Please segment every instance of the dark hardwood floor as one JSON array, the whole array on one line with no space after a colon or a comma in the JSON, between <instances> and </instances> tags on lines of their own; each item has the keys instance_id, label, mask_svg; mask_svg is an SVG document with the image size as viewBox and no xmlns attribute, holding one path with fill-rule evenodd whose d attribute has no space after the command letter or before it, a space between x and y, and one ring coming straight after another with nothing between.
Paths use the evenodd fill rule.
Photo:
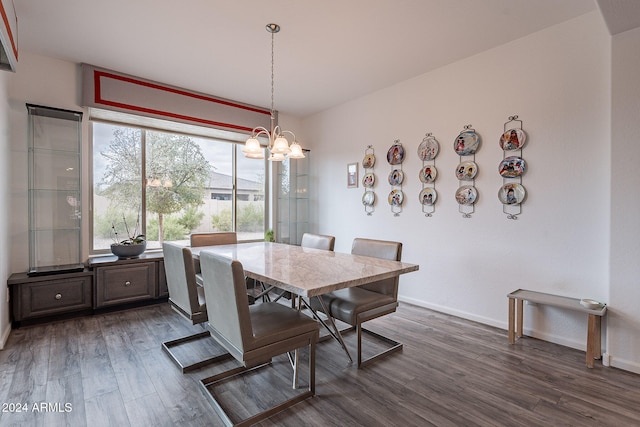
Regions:
<instances>
[{"instance_id":1,"label":"dark hardwood floor","mask_svg":"<svg viewBox=\"0 0 640 427\"><path fill-rule=\"evenodd\" d=\"M265 426L548 426L640 426L640 376L596 363L595 369L586 369L583 352L530 338L521 339L513 346L508 344L506 331L402 303L396 314L369 322L369 328L398 339L404 343L404 350L360 370L350 363L334 340L319 343L317 349L316 396L280 413L261 423ZM201 329L189 325L164 304L15 329L5 349L0 352L0 426L211 426L222 425L199 385L199 380L234 365L232 360L184 374L173 364L161 348L161 342ZM242 381L228 384L229 402L259 402L272 397L263 385L279 379L289 382L290 370L284 357L254 375L258 382L255 389ZM206 339L183 348L186 357L219 349ZM347 334L347 343L355 354L355 335ZM281 390L291 389L286 382Z\"/></svg>"}]
</instances>

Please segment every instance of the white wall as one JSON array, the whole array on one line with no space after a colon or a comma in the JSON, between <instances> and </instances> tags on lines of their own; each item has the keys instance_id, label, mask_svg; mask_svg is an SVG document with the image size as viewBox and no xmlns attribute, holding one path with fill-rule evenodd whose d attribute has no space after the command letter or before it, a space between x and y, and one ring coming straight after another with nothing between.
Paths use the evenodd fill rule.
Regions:
<instances>
[{"instance_id":1,"label":"white wall","mask_svg":"<svg viewBox=\"0 0 640 427\"><path fill-rule=\"evenodd\" d=\"M11 159L10 152L10 141L8 111L9 110L6 93L8 84L8 80L10 73L4 72L0 72L0 181L5 182L11 182L10 166ZM0 186L0 206L4 207L0 212L0 283L5 283L10 275L10 271L9 267L10 263L11 245L9 238L11 207L9 190L7 186ZM7 302L8 289L7 286L0 286L0 350L2 349L9 335L11 328L9 317L9 306Z\"/></svg>"},{"instance_id":2,"label":"white wall","mask_svg":"<svg viewBox=\"0 0 640 427\"><path fill-rule=\"evenodd\" d=\"M611 365L640 373L640 311L638 307L640 300L640 264L637 259L640 252L640 225L637 214L640 210L640 200L635 193L640 186L640 170L637 163L640 158L640 77L640 27L618 35L613 38L612 61L612 148L611 171L612 178L611 195L611 289L610 308L608 316L608 350Z\"/></svg>"},{"instance_id":3,"label":"white wall","mask_svg":"<svg viewBox=\"0 0 640 427\"><path fill-rule=\"evenodd\" d=\"M609 296L608 278L610 155L610 38L599 14L594 12L305 119L304 130L310 139L317 176L317 214L314 219L315 230L336 236L336 251L348 252L354 236L398 240L404 243L403 260L420 264L420 271L401 277L400 299L507 329L507 293L522 288L608 302ZM503 182L496 168L504 156L498 144L504 122L515 113L522 119L529 138L522 155L529 167L522 181L528 192L520 220L507 220L496 195ZM471 124L484 139L475 159L480 168L475 184L480 196L471 219L461 218L454 196L459 184L453 172L460 159L453 150L453 141L466 124ZM585 350L586 318L580 314L560 311L547 307L526 307L525 328L529 334ZM439 139L441 150L436 160L438 200L433 218L424 217L417 196L422 187L417 175L422 164L415 151L427 131ZM351 162L361 162L367 145L373 145L377 159L375 167L377 203L373 216L367 216L361 203L363 188L346 189L346 165ZM386 179L391 169L385 156L394 139L399 139L408 154L403 166L406 181L404 210L399 217L393 217L386 199L390 189ZM445 42L425 39L424 43Z\"/></svg>"}]
</instances>

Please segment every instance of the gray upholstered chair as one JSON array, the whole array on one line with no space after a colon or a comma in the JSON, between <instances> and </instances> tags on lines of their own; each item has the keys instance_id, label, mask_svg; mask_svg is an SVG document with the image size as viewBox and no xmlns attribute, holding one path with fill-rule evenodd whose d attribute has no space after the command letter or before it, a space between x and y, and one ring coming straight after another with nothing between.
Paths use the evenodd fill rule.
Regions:
<instances>
[{"instance_id":1,"label":"gray upholstered chair","mask_svg":"<svg viewBox=\"0 0 640 427\"><path fill-rule=\"evenodd\" d=\"M244 271L241 263L204 250L200 256L204 282L205 295L209 298L213 294L207 306L209 318L208 328L211 334L242 366L201 380L201 385L216 411L227 425L238 424L249 425L268 417L283 409L314 395L315 391L315 346L319 333L319 326L316 321L295 310L280 304L268 302L249 306L246 298L245 279ZM283 402L240 421L234 421L212 391L219 383L265 364L273 357L302 348L309 346L308 389ZM297 365L294 369L294 385L297 374Z\"/></svg>"},{"instance_id":2,"label":"gray upholstered chair","mask_svg":"<svg viewBox=\"0 0 640 427\"><path fill-rule=\"evenodd\" d=\"M194 325L198 324L202 326L208 319L203 287L197 285L196 280L192 255L190 249L170 242L164 242L163 247L164 263L169 295L169 302L172 308ZM206 365L229 356L226 352L188 365L183 364L171 349L175 347L190 341L201 339L210 339L209 333L204 331L162 343L162 348L181 369L183 373Z\"/></svg>"},{"instance_id":3,"label":"gray upholstered chair","mask_svg":"<svg viewBox=\"0 0 640 427\"><path fill-rule=\"evenodd\" d=\"M302 237L301 243L301 247L313 248L325 250L332 251L334 250L335 240L334 236L316 234L308 233L304 233Z\"/></svg>"},{"instance_id":4,"label":"gray upholstered chair","mask_svg":"<svg viewBox=\"0 0 640 427\"><path fill-rule=\"evenodd\" d=\"M204 233L192 233L190 236L190 246L193 247L210 246L230 244L237 244L237 236L236 232L206 232ZM202 278L199 260L193 260L197 281L200 286L202 286Z\"/></svg>"},{"instance_id":5,"label":"gray upholstered chair","mask_svg":"<svg viewBox=\"0 0 640 427\"><path fill-rule=\"evenodd\" d=\"M228 244L237 244L237 236L236 232L208 232L206 233L192 233L190 236L190 246L194 247L207 246L219 245Z\"/></svg>"},{"instance_id":6,"label":"gray upholstered chair","mask_svg":"<svg viewBox=\"0 0 640 427\"><path fill-rule=\"evenodd\" d=\"M399 277L394 277L363 285L335 291L321 296L329 313L325 314L350 325L357 331L357 350L358 367L361 367L381 357L402 349L402 344L379 334L363 328L362 324L367 321L396 311L398 304L397 300ZM402 243L389 241L356 238L353 242L351 254L400 261L402 250ZM362 332L370 334L390 345L387 349L365 360L362 360ZM313 299L310 302L314 310L324 311L322 305Z\"/></svg>"}]
</instances>

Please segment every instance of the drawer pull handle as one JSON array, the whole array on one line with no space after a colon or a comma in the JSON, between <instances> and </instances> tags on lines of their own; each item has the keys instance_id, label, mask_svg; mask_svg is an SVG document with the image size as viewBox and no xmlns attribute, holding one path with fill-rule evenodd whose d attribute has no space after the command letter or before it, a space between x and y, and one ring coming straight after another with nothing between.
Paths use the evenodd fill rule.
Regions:
<instances>
[{"instance_id":1,"label":"drawer pull handle","mask_svg":"<svg viewBox=\"0 0 640 427\"><path fill-rule=\"evenodd\" d=\"M131 282L129 281L127 281L124 283L125 287L129 287L131 284Z\"/></svg>"},{"instance_id":2,"label":"drawer pull handle","mask_svg":"<svg viewBox=\"0 0 640 427\"><path fill-rule=\"evenodd\" d=\"M59 293L58 292L55 296L56 301L57 300L60 300L62 297L63 296Z\"/></svg>"}]
</instances>

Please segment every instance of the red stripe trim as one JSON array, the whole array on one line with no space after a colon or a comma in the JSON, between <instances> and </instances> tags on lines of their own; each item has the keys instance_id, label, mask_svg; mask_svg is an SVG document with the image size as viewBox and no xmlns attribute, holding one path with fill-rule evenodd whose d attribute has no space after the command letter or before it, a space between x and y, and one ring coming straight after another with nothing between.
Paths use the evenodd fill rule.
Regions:
<instances>
[{"instance_id":1,"label":"red stripe trim","mask_svg":"<svg viewBox=\"0 0 640 427\"><path fill-rule=\"evenodd\" d=\"M132 84L172 93L197 99L246 110L267 115L271 115L270 111L227 101L178 89L144 81L107 72L94 70L94 103L120 108L188 121L233 129L251 132L252 128L195 117L178 114L172 112L153 109L129 104L110 101L102 98L101 91L101 78L103 77L121 81Z\"/></svg>"},{"instance_id":2,"label":"red stripe trim","mask_svg":"<svg viewBox=\"0 0 640 427\"><path fill-rule=\"evenodd\" d=\"M0 12L3 21L7 30L8 36L11 43L12 48L16 61L18 58L18 52L17 48L8 18L4 7L1 1L0 2ZM16 18L16 26L17 24L17 16Z\"/></svg>"}]
</instances>

